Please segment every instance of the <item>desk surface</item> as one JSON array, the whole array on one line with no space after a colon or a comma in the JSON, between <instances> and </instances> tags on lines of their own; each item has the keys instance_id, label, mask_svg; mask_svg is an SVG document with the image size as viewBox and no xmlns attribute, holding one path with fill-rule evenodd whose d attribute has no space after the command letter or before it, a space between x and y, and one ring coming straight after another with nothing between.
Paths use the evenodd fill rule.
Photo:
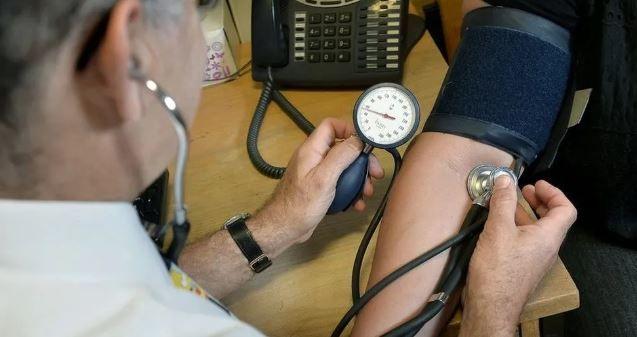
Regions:
<instances>
[{"instance_id":1,"label":"desk surface","mask_svg":"<svg viewBox=\"0 0 637 337\"><path fill-rule=\"evenodd\" d=\"M277 259L269 270L257 276L238 291L224 299L237 316L255 326L270 336L327 336L350 304L350 273L357 246L382 196L378 193L369 203L370 207L363 215L351 212L326 217L308 242L292 248ZM248 126L261 89L248 74L235 81L204 89L201 107L191 134L192 143L186 185L192 228L191 240L202 238L216 231L227 218L241 211L253 211L261 205L273 190L277 181L262 176L252 166L247 156L245 144ZM428 34L415 47L408 58L405 69L404 85L413 91L421 105L424 118L429 112L448 68ZM559 261L531 299L524 312L523 320L531 320L577 308L579 300L578 291L564 266ZM296 147L304 140L305 135L273 104L266 116L259 143L265 158L275 165L284 165ZM314 124L329 115L349 120L354 103L361 90L312 92L286 89L285 94ZM391 158L383 153L378 153L381 163L388 171L392 167ZM249 45L241 47L240 64L249 59ZM387 178L378 183L377 191L386 191ZM364 266L364 273L368 275L371 264L368 256ZM367 256L373 255L374 243Z\"/></svg>"}]
</instances>

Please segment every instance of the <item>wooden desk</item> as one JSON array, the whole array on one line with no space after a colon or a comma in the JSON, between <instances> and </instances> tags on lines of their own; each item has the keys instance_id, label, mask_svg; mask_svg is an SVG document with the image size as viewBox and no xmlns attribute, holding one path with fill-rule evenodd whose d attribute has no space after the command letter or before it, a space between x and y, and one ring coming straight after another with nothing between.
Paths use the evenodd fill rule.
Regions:
<instances>
[{"instance_id":1,"label":"wooden desk","mask_svg":"<svg viewBox=\"0 0 637 337\"><path fill-rule=\"evenodd\" d=\"M350 304L350 274L356 249L382 194L378 193L370 202L368 211L362 215L352 212L326 217L309 241L288 251L279 258L269 270L257 276L239 291L224 299L237 316L254 325L269 336L284 337L294 336L309 337L328 336L337 322ZM246 134L253 111L261 90L261 85L253 82L249 74L232 82L204 89L201 108L191 135L192 143L187 175L187 195L192 223L191 241L204 237L216 231L227 218L241 211L253 211L265 201L278 182L258 174L249 161L245 147ZM407 61L404 82L415 94L420 102L424 118L429 113L446 71L447 66L427 34L412 51ZM523 317L525 336L535 336L532 330L538 328L537 319L576 308L578 304L578 292L563 265L559 263L544 281L527 306ZM284 165L294 150L306 137L276 106L271 106L262 130L259 144L265 158L275 164ZM350 120L353 105L361 90L310 92L286 89L285 94L314 124L330 115ZM379 151L379 156L384 167L389 170L392 166L390 157ZM250 58L248 46L243 46L241 60ZM382 192L386 189L388 178L378 184L377 191ZM364 273L368 274L371 266L369 257L364 264ZM448 332L452 333L460 320L458 315ZM373 243L367 256L373 256Z\"/></svg>"}]
</instances>

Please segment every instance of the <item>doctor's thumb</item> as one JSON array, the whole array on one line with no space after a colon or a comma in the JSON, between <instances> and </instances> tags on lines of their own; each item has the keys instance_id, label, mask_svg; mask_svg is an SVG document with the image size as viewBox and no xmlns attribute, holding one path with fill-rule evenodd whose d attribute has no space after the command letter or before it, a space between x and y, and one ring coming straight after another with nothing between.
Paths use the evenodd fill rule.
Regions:
<instances>
[{"instance_id":1,"label":"doctor's thumb","mask_svg":"<svg viewBox=\"0 0 637 337\"><path fill-rule=\"evenodd\" d=\"M487 227L494 226L498 228L507 227L515 228L515 214L517 206L517 196L516 187L512 179L507 175L502 175L496 179L495 185L493 191L490 201L489 218L484 230L491 230Z\"/></svg>"},{"instance_id":2,"label":"doctor's thumb","mask_svg":"<svg viewBox=\"0 0 637 337\"><path fill-rule=\"evenodd\" d=\"M363 142L356 136L352 136L334 145L328 152L320 165L324 169L329 171L337 177L351 164L353 163L360 154L363 149Z\"/></svg>"}]
</instances>

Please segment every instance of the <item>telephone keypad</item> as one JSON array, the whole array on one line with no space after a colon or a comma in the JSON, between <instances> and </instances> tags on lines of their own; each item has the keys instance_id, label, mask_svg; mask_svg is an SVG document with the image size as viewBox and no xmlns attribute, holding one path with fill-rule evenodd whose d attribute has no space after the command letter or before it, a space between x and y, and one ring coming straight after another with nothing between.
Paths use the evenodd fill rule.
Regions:
<instances>
[{"instance_id":1,"label":"telephone keypad","mask_svg":"<svg viewBox=\"0 0 637 337\"><path fill-rule=\"evenodd\" d=\"M326 36L335 36L336 34L336 27L334 26L327 26L323 28L323 35Z\"/></svg>"},{"instance_id":2,"label":"telephone keypad","mask_svg":"<svg viewBox=\"0 0 637 337\"><path fill-rule=\"evenodd\" d=\"M351 18L352 13L350 12L340 12L338 18L339 23L347 23L351 22Z\"/></svg>"},{"instance_id":3,"label":"telephone keypad","mask_svg":"<svg viewBox=\"0 0 637 337\"><path fill-rule=\"evenodd\" d=\"M337 54L337 58L338 62L349 62L351 58L351 56L350 52L346 51L339 51Z\"/></svg>"},{"instance_id":4,"label":"telephone keypad","mask_svg":"<svg viewBox=\"0 0 637 337\"><path fill-rule=\"evenodd\" d=\"M336 21L336 13L327 13L325 14L324 15L323 22L326 23L335 23Z\"/></svg>"},{"instance_id":5,"label":"telephone keypad","mask_svg":"<svg viewBox=\"0 0 637 337\"><path fill-rule=\"evenodd\" d=\"M321 29L318 27L310 27L308 31L308 35L311 37L317 37L321 36Z\"/></svg>"},{"instance_id":6,"label":"telephone keypad","mask_svg":"<svg viewBox=\"0 0 637 337\"><path fill-rule=\"evenodd\" d=\"M325 39L327 40L323 40L323 49L334 49L335 47L335 40L333 39Z\"/></svg>"},{"instance_id":7,"label":"telephone keypad","mask_svg":"<svg viewBox=\"0 0 637 337\"><path fill-rule=\"evenodd\" d=\"M336 13L319 13L307 14L307 35L309 38L306 42L306 47L308 51L306 61L311 63L326 62L352 62L352 56L351 50L352 46L352 28L354 12L343 11ZM332 51L336 49L340 50L336 53Z\"/></svg>"},{"instance_id":8,"label":"telephone keypad","mask_svg":"<svg viewBox=\"0 0 637 337\"><path fill-rule=\"evenodd\" d=\"M308 59L307 57L308 62L312 63L316 63L320 62L321 58L321 53L319 52L311 52L309 53L308 54Z\"/></svg>"},{"instance_id":9,"label":"telephone keypad","mask_svg":"<svg viewBox=\"0 0 637 337\"><path fill-rule=\"evenodd\" d=\"M338 39L337 45L338 47L338 49L349 49L351 45L351 41L348 39Z\"/></svg>"},{"instance_id":10,"label":"telephone keypad","mask_svg":"<svg viewBox=\"0 0 637 337\"><path fill-rule=\"evenodd\" d=\"M313 50L320 50L321 46L321 44L320 40L314 39L310 39L312 40L308 40L308 49Z\"/></svg>"},{"instance_id":11,"label":"telephone keypad","mask_svg":"<svg viewBox=\"0 0 637 337\"><path fill-rule=\"evenodd\" d=\"M317 14L310 14L309 17L309 23L312 24L317 24L321 23L322 19L322 17L320 13L315 13Z\"/></svg>"},{"instance_id":12,"label":"telephone keypad","mask_svg":"<svg viewBox=\"0 0 637 337\"><path fill-rule=\"evenodd\" d=\"M408 0L292 0L284 3L279 14L287 20L280 25L286 30L282 33L287 39L288 64L277 69L277 83L306 86L361 85L370 84L376 81L397 81L403 70L405 28L402 24L406 17ZM255 66L253 73L255 79L267 80L267 68Z\"/></svg>"},{"instance_id":13,"label":"telephone keypad","mask_svg":"<svg viewBox=\"0 0 637 337\"><path fill-rule=\"evenodd\" d=\"M325 52L321 55L323 56L322 59L323 62L334 62L335 58L335 56L333 52Z\"/></svg>"}]
</instances>

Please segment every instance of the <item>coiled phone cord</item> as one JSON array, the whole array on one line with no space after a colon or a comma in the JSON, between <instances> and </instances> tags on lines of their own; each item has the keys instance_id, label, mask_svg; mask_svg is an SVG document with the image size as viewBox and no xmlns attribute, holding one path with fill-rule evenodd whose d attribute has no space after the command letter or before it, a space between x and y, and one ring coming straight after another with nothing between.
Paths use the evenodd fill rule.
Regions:
<instances>
[{"instance_id":1,"label":"coiled phone cord","mask_svg":"<svg viewBox=\"0 0 637 337\"><path fill-rule=\"evenodd\" d=\"M259 172L266 176L276 179L280 179L283 175L285 171L285 167L279 167L269 164L262 156L258 148L258 139L260 130L268 107L273 99L290 118L304 133L309 135L314 129L314 125L301 114L299 110L294 107L281 92L274 88L274 82L270 77L265 83L248 130L247 143L247 150L250 160Z\"/></svg>"}]
</instances>

